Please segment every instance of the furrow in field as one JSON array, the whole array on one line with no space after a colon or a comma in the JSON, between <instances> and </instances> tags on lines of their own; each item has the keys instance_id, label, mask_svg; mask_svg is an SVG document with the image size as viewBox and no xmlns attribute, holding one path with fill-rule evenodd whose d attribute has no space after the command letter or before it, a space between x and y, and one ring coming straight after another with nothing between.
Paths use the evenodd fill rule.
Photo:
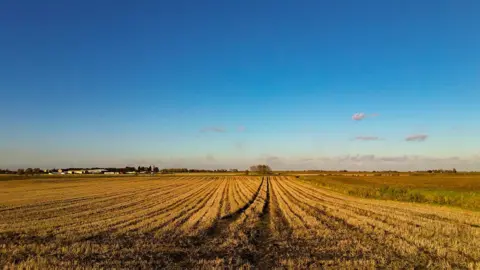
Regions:
<instances>
[{"instance_id":1,"label":"furrow in field","mask_svg":"<svg viewBox=\"0 0 480 270\"><path fill-rule=\"evenodd\" d=\"M243 199L240 192L240 184L238 180L234 179L233 178L234 184L233 189L230 197L229 198L230 203L231 207L231 211L227 212L229 213L224 213L224 215L237 211L249 200L247 199Z\"/></svg>"},{"instance_id":2,"label":"furrow in field","mask_svg":"<svg viewBox=\"0 0 480 270\"><path fill-rule=\"evenodd\" d=\"M278 185L276 187L284 192L284 196L289 197L291 201L304 211L307 216L317 219L317 222L311 221L315 226L301 233L294 233L294 239L288 239L288 245L294 246L286 249L294 248L301 252L279 263L282 265L294 262L298 263L304 267L325 267L330 264L332 258L336 258L337 263L345 263L354 260L363 260L369 263L375 262L377 258L383 258L383 267L399 256L395 253L387 252L385 248L360 230L340 219L322 212L314 207L315 202L310 199L299 192L295 192L290 188L286 188L284 180L277 180ZM396 267L402 267L402 265L396 265Z\"/></svg>"},{"instance_id":3,"label":"furrow in field","mask_svg":"<svg viewBox=\"0 0 480 270\"><path fill-rule=\"evenodd\" d=\"M320 213L343 220L355 229L363 231L365 235L369 235L378 240L386 243L400 254L402 255L403 259L412 264L422 265L432 260L440 261L439 264L457 267L470 263L473 258L471 254L466 254L462 251L460 252L454 248L448 248L438 244L438 240L432 239L421 238L420 235L415 235L413 230L404 227L400 224L393 226L383 222L395 216L395 210L393 207L389 215L385 214L381 220L364 215L357 210L358 206L353 198L350 203L345 203L345 199L350 199L346 196L341 203L330 197L321 198L312 191L292 182L288 180L284 182L288 187L291 192L297 192L307 198L311 198ZM412 215L412 220L416 217Z\"/></svg>"},{"instance_id":4,"label":"furrow in field","mask_svg":"<svg viewBox=\"0 0 480 270\"><path fill-rule=\"evenodd\" d=\"M179 198L167 208L163 207L158 209L149 209L133 216L124 222L117 224L115 224L114 229L120 233L124 232L135 231L143 232L148 231L152 231L159 227L163 226L171 216L180 211L186 211L191 208L191 205L199 204L204 197L213 192L218 185L218 180L207 181L206 185L201 189L187 194L179 196Z\"/></svg>"},{"instance_id":5,"label":"furrow in field","mask_svg":"<svg viewBox=\"0 0 480 270\"><path fill-rule=\"evenodd\" d=\"M371 205L366 205L362 203L348 204L331 200L335 203L339 204L342 209L347 210L358 216L368 217L370 225L382 228L386 231L392 233L402 231L408 234L402 233L408 240L425 249L429 246L434 247L439 256L443 256L444 252L448 251L452 257L452 251L455 251L471 260L478 260L480 254L468 250L478 250L480 244L470 241L474 237L480 235L480 228L475 227L451 221L447 222L444 218L437 219L437 216L430 214L430 220L425 220L424 213L420 213L420 217L414 214L415 212L407 211L408 207L413 208L417 206L414 204L406 205L402 204L403 207L398 207L395 203L389 206L383 205L379 206L377 201L371 201ZM457 243L452 243L451 238L456 238ZM323 199L316 197L319 201ZM408 212L409 218L405 216ZM440 212L439 209L434 212Z\"/></svg>"},{"instance_id":6,"label":"furrow in field","mask_svg":"<svg viewBox=\"0 0 480 270\"><path fill-rule=\"evenodd\" d=\"M291 216L284 213L285 211L285 207L282 207L283 201L279 199L281 195L278 191L276 180L272 179L270 182L270 196L271 200L270 207L270 216L271 214L270 225L273 239L278 242L287 239L291 238L293 231L291 224Z\"/></svg>"},{"instance_id":7,"label":"furrow in field","mask_svg":"<svg viewBox=\"0 0 480 270\"><path fill-rule=\"evenodd\" d=\"M264 177L257 191L254 195L253 201L242 211L236 214L224 218L223 222L212 240L206 244L211 251L209 254L200 254L205 258L210 258L214 255L217 256L226 254L235 261L234 266L239 267L244 264L251 265L255 265L259 263L265 253L265 251L263 243L267 236L269 231L268 211L269 209L269 181L267 177Z\"/></svg>"},{"instance_id":8,"label":"furrow in field","mask_svg":"<svg viewBox=\"0 0 480 270\"><path fill-rule=\"evenodd\" d=\"M215 221L220 215L219 211L222 204L222 199L224 198L228 184L229 184L234 180L228 179L227 181L223 181L220 185L215 194L204 206L191 216L188 219L178 230L176 230L177 233L172 235L178 238L185 236L190 237L195 236L202 232L206 231Z\"/></svg>"},{"instance_id":9,"label":"furrow in field","mask_svg":"<svg viewBox=\"0 0 480 270\"><path fill-rule=\"evenodd\" d=\"M276 194L276 198L275 202L278 203L278 208L282 213L280 214L284 217L290 228L294 233L299 233L303 232L314 224L308 224L304 219L309 216L307 213L298 207L298 205L294 204L291 200L280 187L277 180L272 180L271 182L273 192Z\"/></svg>"},{"instance_id":10,"label":"furrow in field","mask_svg":"<svg viewBox=\"0 0 480 270\"><path fill-rule=\"evenodd\" d=\"M235 207L234 206L232 212L236 211L244 205L252 195L253 194L248 194L251 196L244 196L242 192L243 187L241 184L241 182L236 179L235 180L235 185L234 194L233 192L234 197Z\"/></svg>"},{"instance_id":11,"label":"furrow in field","mask_svg":"<svg viewBox=\"0 0 480 270\"><path fill-rule=\"evenodd\" d=\"M219 190L224 187L222 180L217 180L216 185L209 189L207 193L203 194L199 194L193 201L185 203L181 207L177 209L173 209L165 214L157 220L150 222L145 222L146 225L140 228L133 229L135 231L139 231L143 233L155 233L155 235L161 238L176 230L180 227L193 215L199 211L206 206L211 199L215 197ZM128 228L132 232L132 226ZM162 220L159 223L158 220Z\"/></svg>"},{"instance_id":12,"label":"furrow in field","mask_svg":"<svg viewBox=\"0 0 480 270\"><path fill-rule=\"evenodd\" d=\"M179 196L172 195L170 200L163 200L166 198L152 198L147 206L139 206L134 209L127 209L123 212L113 212L100 218L93 215L91 220L84 222L79 221L76 225L70 228L66 228L62 231L66 233L73 231L79 231L85 233L102 233L106 231L116 231L126 227L131 226L142 221L151 219L162 213L167 212L195 196L199 192L206 190L212 185L212 182L206 182L201 185Z\"/></svg>"},{"instance_id":13,"label":"furrow in field","mask_svg":"<svg viewBox=\"0 0 480 270\"><path fill-rule=\"evenodd\" d=\"M13 224L17 227L27 229L30 227L34 228L38 230L51 228L54 227L58 230L64 226L67 230L71 230L79 223L84 223L89 220L89 217L93 218L97 221L110 217L114 210L115 215L118 216L141 209L147 208L155 204L156 202L148 199L153 196L154 200L158 196L162 196L167 200L175 195L174 193L166 197L161 188L156 193L138 194L133 201L119 202L108 208L108 205L102 206L97 206L93 207L89 210L77 214L73 213L72 215L60 216L54 219L36 221L30 222L29 226L23 223Z\"/></svg>"},{"instance_id":14,"label":"furrow in field","mask_svg":"<svg viewBox=\"0 0 480 270\"><path fill-rule=\"evenodd\" d=\"M226 193L227 194L225 203L221 212L221 215L225 215L230 212L231 207L231 203L230 199L232 195L233 189L231 186L233 181L227 180Z\"/></svg>"},{"instance_id":15,"label":"furrow in field","mask_svg":"<svg viewBox=\"0 0 480 270\"><path fill-rule=\"evenodd\" d=\"M120 185L116 187L115 191L111 192L101 189L98 191L92 192L92 186L86 186L85 189L84 196L72 198L72 196L78 196L78 194L65 194L70 197L63 199L52 200L40 203L29 204L21 206L17 206L10 209L4 209L3 212L11 210L15 213L19 213L19 210L23 215L27 215L30 213L34 213L34 214L40 210L45 211L50 210L54 211L58 209L81 205L90 204L96 201L101 201L119 197L130 196L134 196L142 191L151 189L156 183L150 183L146 186L141 186L134 189L132 187L132 183L128 183L128 186L124 187ZM167 186L175 186L179 183L171 183ZM54 191L50 191L52 194ZM8 214L7 212L2 214Z\"/></svg>"},{"instance_id":16,"label":"furrow in field","mask_svg":"<svg viewBox=\"0 0 480 270\"><path fill-rule=\"evenodd\" d=\"M36 190L31 192L33 195L24 191L19 191L14 198L10 198L6 197L6 203L14 203L11 208L12 209L30 208L37 206L55 205L63 202L65 203L74 202L79 199L88 199L100 195L105 196L111 194L122 193L117 190L123 188L134 189L133 183L123 183L121 180L120 183L115 183L116 187L115 191L108 190L110 186L104 183L101 185L96 185L91 181L89 185L85 185L77 189L68 189L67 192L62 193L56 192L55 188L51 187L42 191ZM23 201L23 204L17 205L16 201ZM41 200L35 198L40 196Z\"/></svg>"},{"instance_id":17,"label":"furrow in field","mask_svg":"<svg viewBox=\"0 0 480 270\"><path fill-rule=\"evenodd\" d=\"M257 186L253 189L251 189L244 183L240 181L239 180L237 194L239 199L239 203L242 205L249 201L252 196L256 191L257 190L260 183L257 183Z\"/></svg>"},{"instance_id":18,"label":"furrow in field","mask_svg":"<svg viewBox=\"0 0 480 270\"><path fill-rule=\"evenodd\" d=\"M112 211L119 207L123 208L122 203L133 205L149 196L154 195L167 194L175 190L187 185L186 183L182 185L178 185L163 187L165 186L153 186L135 191L136 192L127 192L104 198L93 198L87 201L83 200L77 204L73 204L68 206L60 206L57 208L39 209L37 208L29 213L17 212L15 216L16 217L10 216L10 223L18 223L17 219L20 219L24 223L37 222L43 220L53 221L59 219L82 217L91 213L92 209L96 209L96 214L107 211Z\"/></svg>"}]
</instances>

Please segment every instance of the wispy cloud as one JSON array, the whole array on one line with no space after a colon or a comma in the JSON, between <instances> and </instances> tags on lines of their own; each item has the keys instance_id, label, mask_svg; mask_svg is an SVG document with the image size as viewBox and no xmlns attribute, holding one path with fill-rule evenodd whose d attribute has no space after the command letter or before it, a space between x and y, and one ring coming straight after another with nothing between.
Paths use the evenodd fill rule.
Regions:
<instances>
[{"instance_id":1,"label":"wispy cloud","mask_svg":"<svg viewBox=\"0 0 480 270\"><path fill-rule=\"evenodd\" d=\"M404 139L407 141L420 141L418 142L425 141L428 137L428 135L422 134L416 134L408 136Z\"/></svg>"},{"instance_id":2,"label":"wispy cloud","mask_svg":"<svg viewBox=\"0 0 480 270\"><path fill-rule=\"evenodd\" d=\"M435 169L439 168L448 169L455 168L458 170L478 170L480 156L460 157L445 157L423 156L408 155L388 156L378 156L371 154L357 155L330 156L318 157L314 157L314 160L306 162L310 157L294 159L288 159L281 163L276 164L271 168L299 170L300 169L341 170L345 169L350 170L366 170L370 171L377 170L399 170L401 171Z\"/></svg>"},{"instance_id":3,"label":"wispy cloud","mask_svg":"<svg viewBox=\"0 0 480 270\"><path fill-rule=\"evenodd\" d=\"M269 156L266 158L267 162L274 162L282 160L279 158L281 157L273 156Z\"/></svg>"},{"instance_id":4,"label":"wispy cloud","mask_svg":"<svg viewBox=\"0 0 480 270\"><path fill-rule=\"evenodd\" d=\"M364 141L376 141L381 140L381 138L374 136L359 136L355 137L355 140Z\"/></svg>"},{"instance_id":5,"label":"wispy cloud","mask_svg":"<svg viewBox=\"0 0 480 270\"><path fill-rule=\"evenodd\" d=\"M354 115L353 113L352 119L356 121L358 121L363 119L367 116L363 113L355 113Z\"/></svg>"},{"instance_id":6,"label":"wispy cloud","mask_svg":"<svg viewBox=\"0 0 480 270\"><path fill-rule=\"evenodd\" d=\"M260 162L265 162L265 163L274 167L278 167L283 165L285 160L284 158L278 156L268 155L267 155L263 157L265 158L261 158Z\"/></svg>"},{"instance_id":7,"label":"wispy cloud","mask_svg":"<svg viewBox=\"0 0 480 270\"><path fill-rule=\"evenodd\" d=\"M349 158L348 159L352 161L373 161L375 159L375 155L371 154L367 155L363 155L349 156Z\"/></svg>"},{"instance_id":8,"label":"wispy cloud","mask_svg":"<svg viewBox=\"0 0 480 270\"><path fill-rule=\"evenodd\" d=\"M370 114L366 115L368 114L361 112L360 113L356 113L352 115L352 119L356 121L359 121L364 119L368 117L376 117L380 115L377 113Z\"/></svg>"},{"instance_id":9,"label":"wispy cloud","mask_svg":"<svg viewBox=\"0 0 480 270\"><path fill-rule=\"evenodd\" d=\"M206 133L204 132L211 132L222 133L226 132L226 129L222 127L205 127L200 130L200 132Z\"/></svg>"},{"instance_id":10,"label":"wispy cloud","mask_svg":"<svg viewBox=\"0 0 480 270\"><path fill-rule=\"evenodd\" d=\"M240 132L244 132L246 129L246 127L244 126L239 126L237 130Z\"/></svg>"},{"instance_id":11,"label":"wispy cloud","mask_svg":"<svg viewBox=\"0 0 480 270\"><path fill-rule=\"evenodd\" d=\"M403 162L408 160L408 157L406 156L392 156L388 157L388 156L386 157L381 157L377 158L381 161L390 162Z\"/></svg>"}]
</instances>

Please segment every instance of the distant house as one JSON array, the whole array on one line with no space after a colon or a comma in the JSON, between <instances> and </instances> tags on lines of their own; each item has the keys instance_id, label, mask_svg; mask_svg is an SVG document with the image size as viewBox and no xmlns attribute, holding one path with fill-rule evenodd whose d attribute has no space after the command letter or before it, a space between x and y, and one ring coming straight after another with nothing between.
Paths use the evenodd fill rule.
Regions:
<instances>
[{"instance_id":1,"label":"distant house","mask_svg":"<svg viewBox=\"0 0 480 270\"><path fill-rule=\"evenodd\" d=\"M118 172L104 172L104 174L109 175L115 175L120 173Z\"/></svg>"},{"instance_id":2,"label":"distant house","mask_svg":"<svg viewBox=\"0 0 480 270\"><path fill-rule=\"evenodd\" d=\"M86 172L82 170L70 170L72 171L67 171L67 174L83 174Z\"/></svg>"}]
</instances>

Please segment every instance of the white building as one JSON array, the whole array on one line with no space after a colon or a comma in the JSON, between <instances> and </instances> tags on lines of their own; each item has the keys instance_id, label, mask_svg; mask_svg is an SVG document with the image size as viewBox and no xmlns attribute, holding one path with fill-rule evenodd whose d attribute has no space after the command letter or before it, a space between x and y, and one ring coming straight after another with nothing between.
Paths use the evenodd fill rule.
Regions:
<instances>
[{"instance_id":1,"label":"white building","mask_svg":"<svg viewBox=\"0 0 480 270\"><path fill-rule=\"evenodd\" d=\"M107 170L103 169L90 169L92 170L88 170L86 171L90 174L100 174L105 172Z\"/></svg>"}]
</instances>

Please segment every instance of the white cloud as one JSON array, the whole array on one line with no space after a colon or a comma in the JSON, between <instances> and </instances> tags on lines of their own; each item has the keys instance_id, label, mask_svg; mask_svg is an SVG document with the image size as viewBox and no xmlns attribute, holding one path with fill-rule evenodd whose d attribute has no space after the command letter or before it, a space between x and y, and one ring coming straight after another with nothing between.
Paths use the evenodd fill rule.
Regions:
<instances>
[{"instance_id":1,"label":"white cloud","mask_svg":"<svg viewBox=\"0 0 480 270\"><path fill-rule=\"evenodd\" d=\"M367 115L366 113L360 112L361 113L356 113L352 115L352 119L356 121L359 121L364 119L368 117L376 117L380 115L377 113L375 113Z\"/></svg>"},{"instance_id":2,"label":"white cloud","mask_svg":"<svg viewBox=\"0 0 480 270\"><path fill-rule=\"evenodd\" d=\"M425 141L428 137L428 135L422 134L414 134L416 135L411 135L406 137L405 140L408 141L420 141L418 142Z\"/></svg>"},{"instance_id":3,"label":"white cloud","mask_svg":"<svg viewBox=\"0 0 480 270\"><path fill-rule=\"evenodd\" d=\"M355 113L352 117L353 120L358 121L364 119L366 117L364 113Z\"/></svg>"},{"instance_id":4,"label":"white cloud","mask_svg":"<svg viewBox=\"0 0 480 270\"><path fill-rule=\"evenodd\" d=\"M374 136L358 136L354 139L356 140L363 141L375 141L382 140L378 137Z\"/></svg>"}]
</instances>

